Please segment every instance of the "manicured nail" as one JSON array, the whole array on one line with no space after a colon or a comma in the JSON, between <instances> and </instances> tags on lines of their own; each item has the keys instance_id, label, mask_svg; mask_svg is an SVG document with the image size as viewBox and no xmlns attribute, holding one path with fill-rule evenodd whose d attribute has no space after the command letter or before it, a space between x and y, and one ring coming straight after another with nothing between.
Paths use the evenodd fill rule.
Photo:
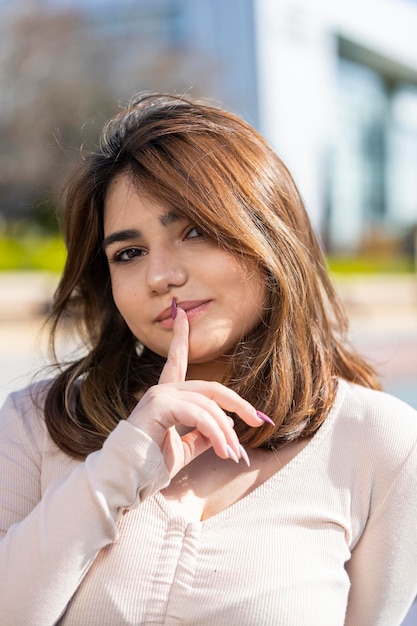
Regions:
<instances>
[{"instance_id":1,"label":"manicured nail","mask_svg":"<svg viewBox=\"0 0 417 626\"><path fill-rule=\"evenodd\" d=\"M239 447L241 454L242 457L247 466L250 467L250 460L248 455L246 451L242 445L240 444L239 443Z\"/></svg>"},{"instance_id":2,"label":"manicured nail","mask_svg":"<svg viewBox=\"0 0 417 626\"><path fill-rule=\"evenodd\" d=\"M176 320L175 319L177 315L177 306L176 299L174 298L172 299L171 308L171 313L172 319Z\"/></svg>"},{"instance_id":3,"label":"manicured nail","mask_svg":"<svg viewBox=\"0 0 417 626\"><path fill-rule=\"evenodd\" d=\"M237 463L239 463L239 460L236 454L229 444L226 446L228 455L230 459Z\"/></svg>"},{"instance_id":4,"label":"manicured nail","mask_svg":"<svg viewBox=\"0 0 417 626\"><path fill-rule=\"evenodd\" d=\"M260 411L257 410L256 413L259 418L265 422L275 426L275 425L271 418L266 415Z\"/></svg>"}]
</instances>

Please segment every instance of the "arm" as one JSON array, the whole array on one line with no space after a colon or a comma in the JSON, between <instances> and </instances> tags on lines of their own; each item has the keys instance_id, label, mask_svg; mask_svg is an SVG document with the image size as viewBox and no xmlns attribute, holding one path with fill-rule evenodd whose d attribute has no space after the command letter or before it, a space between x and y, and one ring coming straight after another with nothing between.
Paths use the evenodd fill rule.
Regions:
<instances>
[{"instance_id":1,"label":"arm","mask_svg":"<svg viewBox=\"0 0 417 626\"><path fill-rule=\"evenodd\" d=\"M372 626L400 626L417 592L417 444L415 444L407 459L395 477L388 491L368 520L365 529L346 566L351 582L345 626L357 626L361 624L372 624Z\"/></svg>"},{"instance_id":2,"label":"arm","mask_svg":"<svg viewBox=\"0 0 417 626\"><path fill-rule=\"evenodd\" d=\"M252 406L231 390L217 383L201 381L184 381L188 352L188 322L185 312L179 310L167 361L161 375L160 384L150 388L143 396L127 421L121 422L109 436L101 450L92 454L64 479L56 481L42 495L41 490L42 464L42 450L48 455L53 452L43 442L43 435L34 435L33 424L43 420L32 415L24 419L25 410L18 413L10 401L3 411L3 425L0 429L0 532L5 536L0 542L0 614L2 626L50 626L58 620L100 549L117 539L117 520L123 510L139 503L156 491L167 485L170 478L210 446L222 458L240 458L242 454L232 421L222 409L235 412L250 425L260 426L263 422ZM181 437L174 425L187 427L187 433Z\"/></svg>"},{"instance_id":3,"label":"arm","mask_svg":"<svg viewBox=\"0 0 417 626\"><path fill-rule=\"evenodd\" d=\"M2 626L15 625L47 626L56 623L92 562L100 549L117 539L117 521L123 509L133 506L168 483L169 477L159 449L151 439L129 423L123 421L108 438L102 450L92 454L66 477L53 483L41 497L41 478L42 462L39 437L33 437L30 429L24 429L22 419L10 398L2 410L0 436L0 601L0 613ZM40 418L32 414L33 421Z\"/></svg>"}]
</instances>

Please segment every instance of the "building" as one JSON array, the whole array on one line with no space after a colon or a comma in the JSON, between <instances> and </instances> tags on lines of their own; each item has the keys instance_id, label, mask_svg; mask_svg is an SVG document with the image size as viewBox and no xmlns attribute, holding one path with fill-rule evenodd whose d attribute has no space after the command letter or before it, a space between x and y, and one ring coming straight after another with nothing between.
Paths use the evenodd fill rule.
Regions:
<instances>
[{"instance_id":1,"label":"building","mask_svg":"<svg viewBox=\"0 0 417 626\"><path fill-rule=\"evenodd\" d=\"M325 0L250 0L142 0L134 3L124 0L126 11L141 8L142 37L151 32L153 47L168 47L171 55L181 53L181 69L172 67L170 86L217 99L258 127L288 164L299 186L314 224L329 248L353 253L371 236L400 236L417 225L417 43L417 4L406 0L356 0L346 3Z\"/></svg>"},{"instance_id":2,"label":"building","mask_svg":"<svg viewBox=\"0 0 417 626\"><path fill-rule=\"evenodd\" d=\"M288 165L304 198L313 223L330 250L356 252L369 237L399 237L415 228L417 221L417 3L410 0L352 0L348 3L329 0L126 0L20 0L16 3L0 0L9 11L50 7L76 10L84 14L94 41L104 42L106 55L97 54L93 62L86 63L101 84L104 71L106 88L111 88L118 101L125 101L137 90L174 91L212 98L244 117L264 134ZM20 93L24 86L19 79L16 88ZM49 64L41 63L42 73Z\"/></svg>"},{"instance_id":3,"label":"building","mask_svg":"<svg viewBox=\"0 0 417 626\"><path fill-rule=\"evenodd\" d=\"M344 3L321 0L312 3L307 0L255 0L257 71L260 127L290 166L305 198L316 227L326 234L331 248L355 251L365 236L373 232L399 234L417 225L417 46L415 36L417 29L417 4L399 0L372 0Z\"/></svg>"}]
</instances>

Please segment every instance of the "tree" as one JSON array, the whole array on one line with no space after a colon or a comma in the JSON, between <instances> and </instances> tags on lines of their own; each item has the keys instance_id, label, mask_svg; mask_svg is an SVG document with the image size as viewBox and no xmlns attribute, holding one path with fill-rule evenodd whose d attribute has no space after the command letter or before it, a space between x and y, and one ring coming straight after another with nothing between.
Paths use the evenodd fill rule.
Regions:
<instances>
[{"instance_id":1,"label":"tree","mask_svg":"<svg viewBox=\"0 0 417 626\"><path fill-rule=\"evenodd\" d=\"M48 192L57 188L65 175L72 148L79 146L81 141L93 138L100 130L93 125L98 116L102 118L96 126L100 127L102 121L115 106L115 100L106 78L108 49L102 40L93 36L83 15L73 10L59 11L46 10L40 5L35 10L9 13L2 27L0 50L0 90L3 95L0 106L0 213L7 218L26 216L46 200Z\"/></svg>"},{"instance_id":2,"label":"tree","mask_svg":"<svg viewBox=\"0 0 417 626\"><path fill-rule=\"evenodd\" d=\"M9 219L33 216L49 203L61 185L74 152L84 142L91 144L96 140L105 119L117 110L120 100L124 104L134 92L143 90L188 92L197 76L200 88L193 88L193 95L200 95L202 82L206 87L205 93L210 93L210 83L216 71L210 60L187 48L187 43L176 36L176 25L181 15L173 13L170 2L155 4L146 0L138 0L136 4L109 2L104 9L90 14L83 9L55 9L40 0L26 1L12 5L1 17L0 50L0 128L0 215Z\"/></svg>"}]
</instances>

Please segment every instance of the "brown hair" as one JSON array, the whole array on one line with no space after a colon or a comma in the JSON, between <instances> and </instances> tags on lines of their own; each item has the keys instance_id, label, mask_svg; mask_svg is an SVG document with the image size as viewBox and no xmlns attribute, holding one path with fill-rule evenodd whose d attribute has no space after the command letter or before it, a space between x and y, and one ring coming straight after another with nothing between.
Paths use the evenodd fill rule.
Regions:
<instances>
[{"instance_id":1,"label":"brown hair","mask_svg":"<svg viewBox=\"0 0 417 626\"><path fill-rule=\"evenodd\" d=\"M117 174L124 173L154 198L188 217L224 248L240 257L254 261L265 281L268 302L261 323L235 347L224 382L273 419L277 426L254 429L238 420L236 428L242 443L248 447L269 446L314 434L327 416L334 400L337 376L374 388L379 388L372 370L346 343L347 322L326 270L322 253L297 189L286 167L262 137L249 125L234 115L214 106L173 96L142 94L105 125L98 151L82 158L68 183L64 227L68 258L56 295L51 316L53 342L60 325L69 316L83 334L88 354L62 369L49 388L45 405L46 423L52 438L62 450L79 459L99 447L118 422L128 416L135 404L135 392L157 383L164 360L137 342L113 303L107 259L102 251L103 231L103 202L109 183Z\"/></svg>"}]
</instances>

